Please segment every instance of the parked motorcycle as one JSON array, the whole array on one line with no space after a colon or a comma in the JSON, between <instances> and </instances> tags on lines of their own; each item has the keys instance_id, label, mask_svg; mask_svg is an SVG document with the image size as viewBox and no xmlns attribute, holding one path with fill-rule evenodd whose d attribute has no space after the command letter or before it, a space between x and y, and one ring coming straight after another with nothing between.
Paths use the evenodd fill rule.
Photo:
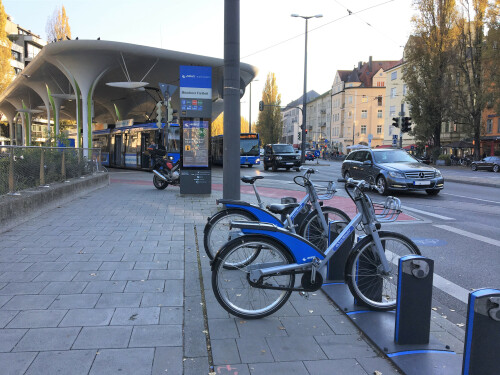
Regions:
<instances>
[{"instance_id":1,"label":"parked motorcycle","mask_svg":"<svg viewBox=\"0 0 500 375\"><path fill-rule=\"evenodd\" d=\"M153 161L153 184L157 189L162 190L166 188L169 184L171 185L178 186L180 182L180 159L175 164L172 160L172 157L168 157L165 148L160 145L152 144L147 147L147 152L151 157Z\"/></svg>"}]
</instances>

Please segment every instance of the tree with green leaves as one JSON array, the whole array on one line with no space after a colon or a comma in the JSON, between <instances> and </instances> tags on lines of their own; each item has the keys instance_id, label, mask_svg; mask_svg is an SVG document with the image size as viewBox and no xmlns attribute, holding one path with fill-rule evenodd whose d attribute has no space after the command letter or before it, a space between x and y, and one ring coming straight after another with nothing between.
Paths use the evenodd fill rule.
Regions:
<instances>
[{"instance_id":1,"label":"tree with green leaves","mask_svg":"<svg viewBox=\"0 0 500 375\"><path fill-rule=\"evenodd\" d=\"M6 31L7 15L1 0L0 1L0 93L4 91L12 81L14 74L11 64L12 55L11 50L11 42L8 38L7 32Z\"/></svg>"},{"instance_id":2,"label":"tree with green leaves","mask_svg":"<svg viewBox=\"0 0 500 375\"><path fill-rule=\"evenodd\" d=\"M441 127L443 122L449 120L449 85L448 81L452 47L454 40L454 26L456 17L455 0L416 0L415 3L418 13L412 20L414 27L413 35L409 39L404 51L406 63L403 67L403 75L409 91L405 101L409 104L412 118L416 125L412 132L418 142L432 144L435 150L439 150L441 143Z\"/></svg>"},{"instance_id":3,"label":"tree with green leaves","mask_svg":"<svg viewBox=\"0 0 500 375\"><path fill-rule=\"evenodd\" d=\"M55 41L59 41L69 39L71 39L71 30L69 25L69 21L64 5L59 9L55 9L52 15L48 17L46 25L47 40L50 42Z\"/></svg>"},{"instance_id":4,"label":"tree with green leaves","mask_svg":"<svg viewBox=\"0 0 500 375\"><path fill-rule=\"evenodd\" d=\"M282 118L280 106L281 104L281 94L279 94L275 75L274 73L268 73L265 85L262 94L262 100L265 106L263 111L259 112L256 128L260 136L261 141L263 145L271 143L278 143L282 135Z\"/></svg>"}]
</instances>

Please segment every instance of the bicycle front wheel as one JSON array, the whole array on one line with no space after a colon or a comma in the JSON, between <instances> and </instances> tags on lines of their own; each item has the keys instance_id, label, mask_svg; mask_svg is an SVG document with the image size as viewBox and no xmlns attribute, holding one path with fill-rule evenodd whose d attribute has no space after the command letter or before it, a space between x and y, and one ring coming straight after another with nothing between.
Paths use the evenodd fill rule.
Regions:
<instances>
[{"instance_id":1,"label":"bicycle front wheel","mask_svg":"<svg viewBox=\"0 0 500 375\"><path fill-rule=\"evenodd\" d=\"M229 242L221 251L216 258L212 273L212 287L216 298L222 307L231 314L246 319L255 319L265 317L279 310L286 302L291 294L291 290L265 289L260 287L278 287L284 289L293 287L295 282L295 273L290 273L267 276L252 286L249 276L251 271L261 268L274 267L294 263L290 252L277 242L267 238L253 235L248 235ZM253 259L252 264L246 264L249 258ZM241 266L233 266L236 264L245 264ZM255 248L260 248L257 253Z\"/></svg>"},{"instance_id":2,"label":"bicycle front wheel","mask_svg":"<svg viewBox=\"0 0 500 375\"><path fill-rule=\"evenodd\" d=\"M325 233L323 229L322 223L317 211L315 210L307 216L299 232L299 234L317 247L323 251L327 249L328 245L328 232ZM327 224L332 221L341 221L349 223L351 220L347 214L341 210L333 207L325 206L327 207L322 207L322 212L326 220Z\"/></svg>"},{"instance_id":3,"label":"bicycle front wheel","mask_svg":"<svg viewBox=\"0 0 500 375\"><path fill-rule=\"evenodd\" d=\"M207 256L212 260L214 259L215 255L220 248L232 239L242 235L241 230L237 229L230 230L230 224L234 221L254 221L257 219L253 215L245 211L237 209L225 209L213 215L207 223L204 230L204 246Z\"/></svg>"},{"instance_id":4,"label":"bicycle front wheel","mask_svg":"<svg viewBox=\"0 0 500 375\"><path fill-rule=\"evenodd\" d=\"M396 308L397 298L397 286L399 267L399 259L404 256L413 254L420 255L420 251L416 245L407 237L401 234L393 232L381 232L379 234L390 269L386 275L382 270L382 265L379 257L375 250L375 245L372 236L367 236L357 243L347 261L345 274L347 283L351 291L355 298L360 300L375 310L386 311Z\"/></svg>"}]
</instances>

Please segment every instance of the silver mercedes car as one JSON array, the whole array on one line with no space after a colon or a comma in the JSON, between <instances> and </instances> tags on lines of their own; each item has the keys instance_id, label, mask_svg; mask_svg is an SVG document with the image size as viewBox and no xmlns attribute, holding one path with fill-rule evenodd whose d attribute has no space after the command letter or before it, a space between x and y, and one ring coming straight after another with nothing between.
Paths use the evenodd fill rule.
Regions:
<instances>
[{"instance_id":1,"label":"silver mercedes car","mask_svg":"<svg viewBox=\"0 0 500 375\"><path fill-rule=\"evenodd\" d=\"M424 191L430 195L436 195L444 188L444 178L439 170L423 163L419 161L402 149L373 149L367 148L357 150L352 152L347 156L342 165L342 174L344 178L364 179L377 185L381 194L385 195L395 191Z\"/></svg>"}]
</instances>

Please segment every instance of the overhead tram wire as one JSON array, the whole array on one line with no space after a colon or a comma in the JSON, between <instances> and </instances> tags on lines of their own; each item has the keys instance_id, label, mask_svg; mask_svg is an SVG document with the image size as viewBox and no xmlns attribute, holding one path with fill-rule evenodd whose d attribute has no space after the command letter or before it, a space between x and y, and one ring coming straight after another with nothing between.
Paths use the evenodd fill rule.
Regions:
<instances>
[{"instance_id":1,"label":"overhead tram wire","mask_svg":"<svg viewBox=\"0 0 500 375\"><path fill-rule=\"evenodd\" d=\"M395 1L396 0L387 0L387 1L377 4L368 7L355 12L348 10L348 14L313 28L308 31L310 33L321 28L331 24L342 20L352 15L356 15L364 12ZM244 56L240 57L240 63L241 60L260 53L283 44L300 37L303 37L305 33L301 33L292 37L259 50ZM172 84L180 81L177 79L167 83ZM220 65L213 68L219 68L225 65Z\"/></svg>"},{"instance_id":2,"label":"overhead tram wire","mask_svg":"<svg viewBox=\"0 0 500 375\"><path fill-rule=\"evenodd\" d=\"M344 19L352 15L356 15L363 12L389 3L396 0L389 0L382 3L376 4L358 11L354 12L348 10L348 14L313 28L308 31L310 33L321 28L326 26ZM252 56L267 50L273 48L290 41L299 37L303 37L305 33L300 34L296 35L287 39L262 49L250 54L246 55L240 58L243 59Z\"/></svg>"},{"instance_id":3,"label":"overhead tram wire","mask_svg":"<svg viewBox=\"0 0 500 375\"><path fill-rule=\"evenodd\" d=\"M402 46L398 45L398 42L397 42L389 36L362 18L356 13L354 13L350 10L344 5L337 0L334 0L338 5L346 9L346 11L350 14L348 15L354 14L357 18L368 26L372 28L382 35L384 37L388 39L398 46L399 47L404 48L404 46Z\"/></svg>"}]
</instances>

